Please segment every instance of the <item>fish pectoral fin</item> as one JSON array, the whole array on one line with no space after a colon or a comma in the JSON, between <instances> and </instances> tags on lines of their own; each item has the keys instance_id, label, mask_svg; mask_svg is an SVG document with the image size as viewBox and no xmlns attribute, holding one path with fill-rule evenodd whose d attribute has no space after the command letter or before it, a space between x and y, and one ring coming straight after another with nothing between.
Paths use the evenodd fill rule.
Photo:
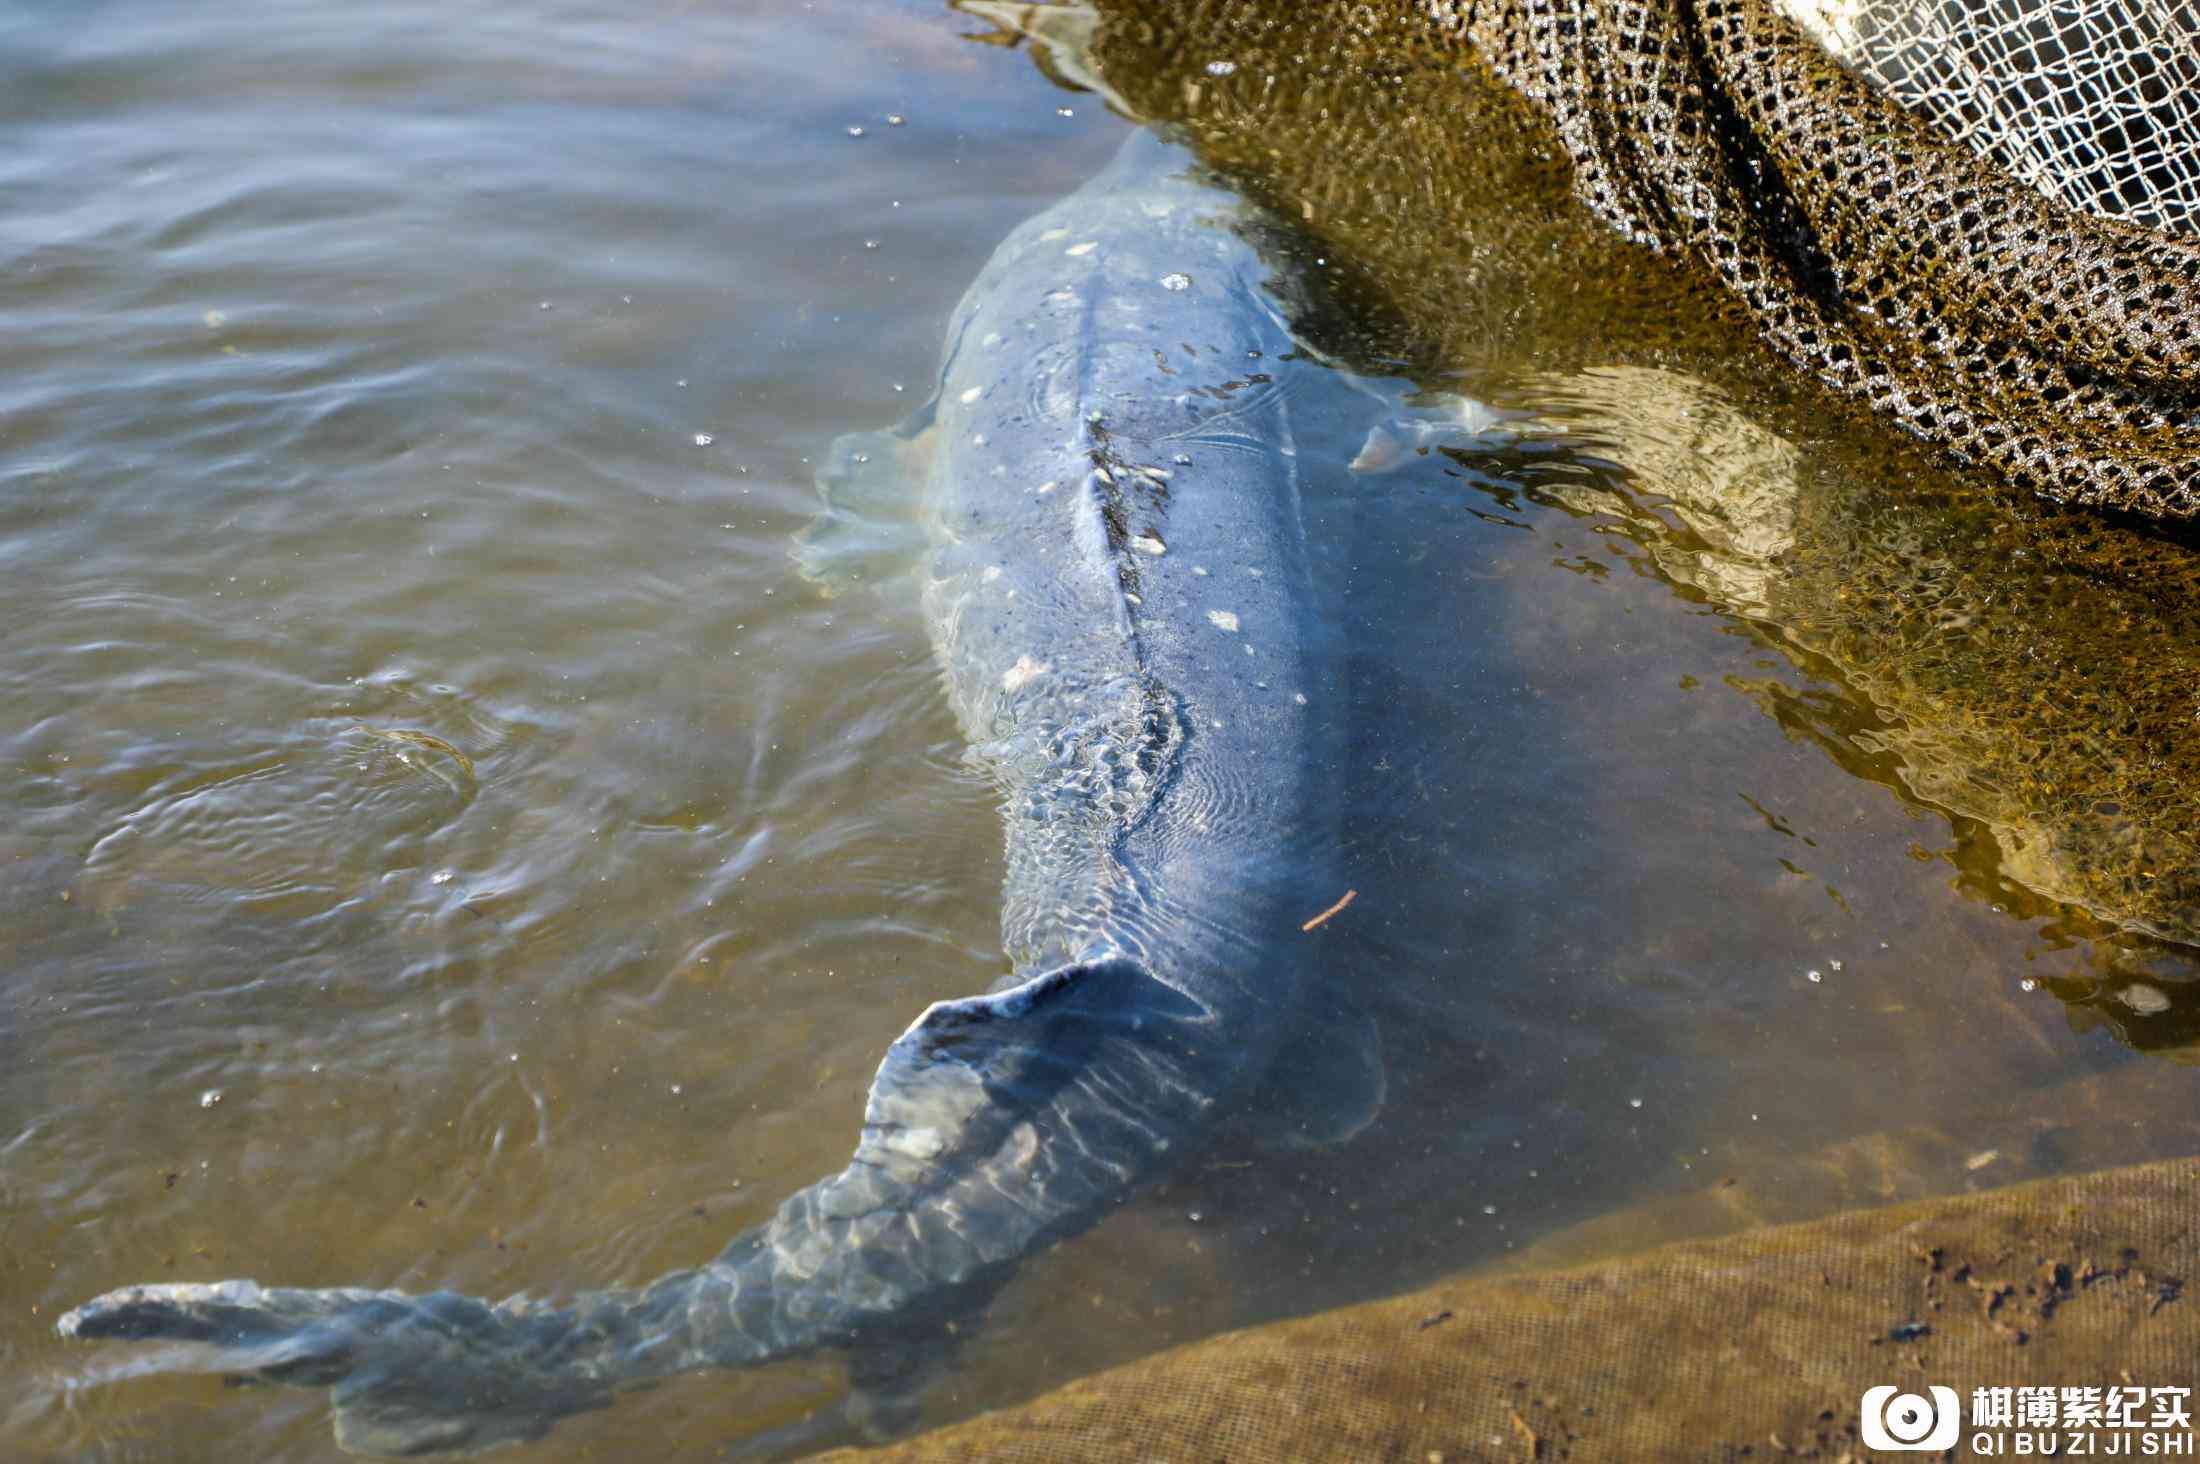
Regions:
<instances>
[{"instance_id":1,"label":"fish pectoral fin","mask_svg":"<svg viewBox=\"0 0 2200 1464\"><path fill-rule=\"evenodd\" d=\"M1360 449L1348 465L1351 472L1364 474L1388 473L1403 464L1409 451L1405 443L1382 422L1370 428Z\"/></svg>"},{"instance_id":2,"label":"fish pectoral fin","mask_svg":"<svg viewBox=\"0 0 2200 1464\"><path fill-rule=\"evenodd\" d=\"M917 512L932 455L935 433L921 417L897 429L846 434L834 440L816 474L816 484L823 503L817 515L796 535L793 553L800 573L830 597L866 586L876 587L913 571L927 544Z\"/></svg>"},{"instance_id":3,"label":"fish pectoral fin","mask_svg":"<svg viewBox=\"0 0 2200 1464\"><path fill-rule=\"evenodd\" d=\"M1514 433L1502 430L1519 419L1519 413L1499 411L1475 399L1452 393L1414 393L1390 399L1390 413L1370 428L1360 450L1348 466L1356 474L1385 474L1433 451L1469 451L1499 447L1512 440Z\"/></svg>"},{"instance_id":4,"label":"fish pectoral fin","mask_svg":"<svg viewBox=\"0 0 2200 1464\"><path fill-rule=\"evenodd\" d=\"M1387 1072L1375 1019L1364 1012L1305 1023L1285 1044L1246 1107L1255 1142L1274 1151L1337 1147L1358 1136L1378 1118L1387 1096Z\"/></svg>"}]
</instances>

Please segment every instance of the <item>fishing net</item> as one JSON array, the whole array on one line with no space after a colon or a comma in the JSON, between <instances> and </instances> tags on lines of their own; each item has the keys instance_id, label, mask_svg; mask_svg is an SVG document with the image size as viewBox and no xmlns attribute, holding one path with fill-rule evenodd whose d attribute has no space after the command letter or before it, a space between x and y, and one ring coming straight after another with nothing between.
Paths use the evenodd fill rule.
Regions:
<instances>
[{"instance_id":1,"label":"fishing net","mask_svg":"<svg viewBox=\"0 0 2200 1464\"><path fill-rule=\"evenodd\" d=\"M2162 0L2090 0L2057 4L2028 0L1782 0L1786 10L1832 54L1892 98L2014 175L2077 209L2191 236L2200 200L2200 13Z\"/></svg>"},{"instance_id":2,"label":"fishing net","mask_svg":"<svg viewBox=\"0 0 2200 1464\"><path fill-rule=\"evenodd\" d=\"M1100 7L1133 25L1212 37L1228 29L1260 48L1264 31L1294 31L1312 46L1262 76L1218 75L1216 87L1320 85L1325 48L1379 50L1378 69L1333 79L1348 91L1480 70L1528 102L1572 192L1607 226L1713 283L1778 357L1952 456L2054 500L2172 518L2200 512L2200 244L2183 235L2200 158L2191 19L2162 0L2092 0L2060 7L2020 0L1785 0L1792 14L1768 0L1428 0L1272 9L1189 0L1164 19L1139 4ZM1473 140L1510 172L1505 140L1486 133ZM1392 135L1377 142L1394 151L1436 140ZM1117 88L1136 88L1135 74L1102 67Z\"/></svg>"},{"instance_id":3,"label":"fishing net","mask_svg":"<svg viewBox=\"0 0 2200 1464\"><path fill-rule=\"evenodd\" d=\"M1979 1419L1977 1392L2137 1388L2143 1403L2132 1427L2081 1428L2095 1451L2191 1448L2189 1426L2154 1425L2160 1388L2190 1390L2200 1317L2182 1296L2197 1162L2180 1160L1680 1244L1603 1264L1449 1280L1419 1292L1198 1342L879 1452L828 1456L909 1464L929 1460L1621 1460L1891 1457L1865 1448L1864 1397L1873 1386L1954 1386L1965 1419ZM2009 1441L2011 1430L1987 1425L1961 1434Z\"/></svg>"},{"instance_id":4,"label":"fishing net","mask_svg":"<svg viewBox=\"0 0 2200 1464\"><path fill-rule=\"evenodd\" d=\"M2200 509L2200 434L2192 414L2200 376L2200 248L2176 235L2070 207L1997 160L2006 155L2101 204L2136 163L2173 153L2190 169L2200 137L2127 136L2087 96L2111 97L2151 52L2120 0L2089 0L2085 9L2114 19L2059 27L2044 6L2002 22L2001 1L1954 26L1966 44L1940 44L1949 29L1869 30L1856 55L1890 90L1883 96L1766 0L1428 0L1419 10L1431 41L1471 51L1548 112L1576 171L1575 189L1597 214L1640 241L1687 255L1738 297L1776 352L1960 458L1989 465L2023 488L2087 504L2186 517ZM1999 125L1977 97L2031 95L2042 89L2025 127ZM1968 70L1988 77L1972 95L1935 79ZM2169 102L2145 115L2164 125L2181 120ZM2063 50L2022 40L2046 30L2063 39ZM1914 113L1894 101L1915 91L1925 105ZM1907 9L1899 3L1855 9L1880 15ZM2116 141L2113 153L2069 139Z\"/></svg>"}]
</instances>

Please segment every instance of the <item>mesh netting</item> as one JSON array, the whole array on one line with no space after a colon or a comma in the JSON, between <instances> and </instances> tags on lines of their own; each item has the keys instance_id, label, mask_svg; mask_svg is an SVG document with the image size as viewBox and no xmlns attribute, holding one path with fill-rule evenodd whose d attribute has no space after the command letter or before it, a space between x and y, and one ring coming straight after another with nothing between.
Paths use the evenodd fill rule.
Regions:
<instances>
[{"instance_id":1,"label":"mesh netting","mask_svg":"<svg viewBox=\"0 0 2200 1464\"><path fill-rule=\"evenodd\" d=\"M2072 502L2187 518L2200 509L2200 246L2172 234L2072 209L1881 94L1842 65L1769 0L1426 0L1397 19L1418 25L1429 40L1488 66L1547 112L1573 165L1575 193L1630 238L1689 257L1738 297L1775 351L1913 432L2028 489Z\"/></svg>"},{"instance_id":2,"label":"mesh netting","mask_svg":"<svg viewBox=\"0 0 2200 1464\"><path fill-rule=\"evenodd\" d=\"M1716 282L1785 361L1965 463L2059 502L2183 519L2200 512L2200 238L2191 237L2200 168L2200 19L2177 0L1385 0L1275 9L1187 0L1169 27L1310 28L1316 48L1263 78L1264 87L1308 85L1307 59L1364 41L1401 73L1431 65L1495 77L1540 111L1568 166L1571 191L1608 225ZM1105 0L1103 16L1146 14L1131 0ZM1115 89L1140 91L1136 74L1108 72ZM1425 138L1391 138L1386 147L1426 146ZM1473 138L1495 154L1510 143Z\"/></svg>"},{"instance_id":3,"label":"mesh netting","mask_svg":"<svg viewBox=\"0 0 2200 1464\"><path fill-rule=\"evenodd\" d=\"M829 1455L833 1461L1144 1461L1156 1459L1677 1460L1891 1457L1863 1447L1863 1395L1873 1384L1949 1382L1968 1400L1979 1387L2193 1386L2191 1359L2200 1331L2181 1279L2190 1260L2191 1193L2200 1165L2188 1159L1677 1245L1603 1265L1502 1277L1457 1277L1427 1290L1195 1343L879 1452ZM2143 1447L2181 1453L2191 1447L2189 1426ZM2091 1439L2097 1451L2141 1450Z\"/></svg>"},{"instance_id":4,"label":"mesh netting","mask_svg":"<svg viewBox=\"0 0 2200 1464\"><path fill-rule=\"evenodd\" d=\"M2200 231L2200 12L2163 0L1785 0L1784 9L1833 53L1888 95L2016 175L2075 208L2189 235Z\"/></svg>"}]
</instances>

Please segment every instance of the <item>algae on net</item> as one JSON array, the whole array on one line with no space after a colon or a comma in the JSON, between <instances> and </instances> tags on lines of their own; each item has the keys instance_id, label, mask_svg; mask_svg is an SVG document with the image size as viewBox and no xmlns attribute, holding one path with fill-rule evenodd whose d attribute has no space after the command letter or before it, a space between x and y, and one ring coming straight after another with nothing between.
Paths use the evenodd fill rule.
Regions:
<instances>
[{"instance_id":1,"label":"algae on net","mask_svg":"<svg viewBox=\"0 0 2200 1464\"><path fill-rule=\"evenodd\" d=\"M1856 404L1803 379L1761 343L1732 297L1673 258L1621 238L1574 200L1568 156L1542 115L1472 61L1431 55L1395 7L1104 0L1086 59L1121 106L1183 130L1209 166L1304 231L1325 299L1303 311L1313 343L1354 364L1575 426L1581 449L1567 474L1531 458L1459 469L1463 499L1490 473L1578 512L1602 514L1650 548L1680 594L1713 602L1830 686L1823 698L1756 691L1765 709L1849 768L1951 818L1958 880L1975 893L2105 947L2103 980L2064 997L2114 1012L2118 1030L2137 1046L2181 1048L2200 1038L2200 1000L2117 1002L2117 990L2161 955L2152 942L2200 943L2200 559L2183 530L2056 507L1986 477L1949 469ZM1671 405L1618 385L1647 373L1697 383L1715 409L1739 414L1795 449L1729 481L1747 517L1781 519L1779 532L1707 541L1652 454L1626 454L1626 423L1655 435ZM1723 574L1675 573L1675 556L1710 552ZM1618 434L1622 468L1598 455ZM1604 496L1581 497L1584 474Z\"/></svg>"}]
</instances>

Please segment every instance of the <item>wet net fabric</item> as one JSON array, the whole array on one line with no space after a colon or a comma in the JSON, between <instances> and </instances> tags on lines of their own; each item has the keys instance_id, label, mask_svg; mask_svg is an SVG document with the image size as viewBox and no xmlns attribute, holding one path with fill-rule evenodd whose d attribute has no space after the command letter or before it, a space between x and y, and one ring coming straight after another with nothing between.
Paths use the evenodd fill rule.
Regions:
<instances>
[{"instance_id":1,"label":"wet net fabric","mask_svg":"<svg viewBox=\"0 0 2200 1464\"><path fill-rule=\"evenodd\" d=\"M2184 1294L2197 1163L2182 1160L1666 1246L1624 1260L1517 1275L1455 1278L1415 1293L1197 1342L879 1452L832 1456L847 1461L1252 1459L1357 1460L1707 1460L1898 1457L1867 1448L1863 1409L1874 1386L1952 1386L1962 1409L1980 1390L2129 1387L2191 1389L2200 1317ZM2165 1452L2191 1449L2190 1420L2158 1429ZM2120 1447L2093 1436L2093 1452Z\"/></svg>"},{"instance_id":2,"label":"wet net fabric","mask_svg":"<svg viewBox=\"0 0 2200 1464\"><path fill-rule=\"evenodd\" d=\"M2016 176L2077 209L2187 235L2200 231L2200 11L2175 0L1782 0L1784 8L1834 55L1884 93Z\"/></svg>"},{"instance_id":3,"label":"wet net fabric","mask_svg":"<svg viewBox=\"0 0 2200 1464\"><path fill-rule=\"evenodd\" d=\"M1633 240L1688 258L1738 300L1779 356L1954 456L2058 501L2186 518L2200 509L2200 244L2164 229L2071 206L2003 159L2076 156L2049 107L2035 106L2023 131L1969 125L1955 93L1909 110L1891 77L1914 56L1913 79L1939 74L1974 51L1924 43L1907 50L1882 29L1860 44L1871 81L1837 60L1805 26L1767 0L1422 0L1397 18L1464 62L1487 65L1545 113L1572 164L1576 196ZM2032 55L2004 48L2014 85L2074 86L2071 67L2046 68L2042 45ZM2157 129L2125 153L2190 166L2195 140ZM2073 168L2061 185L2089 189L2090 169ZM2123 0L2087 1L2088 14L2109 15ZM2167 125L2187 100L2148 113ZM1812 0L1822 35L1829 3Z\"/></svg>"}]
</instances>

